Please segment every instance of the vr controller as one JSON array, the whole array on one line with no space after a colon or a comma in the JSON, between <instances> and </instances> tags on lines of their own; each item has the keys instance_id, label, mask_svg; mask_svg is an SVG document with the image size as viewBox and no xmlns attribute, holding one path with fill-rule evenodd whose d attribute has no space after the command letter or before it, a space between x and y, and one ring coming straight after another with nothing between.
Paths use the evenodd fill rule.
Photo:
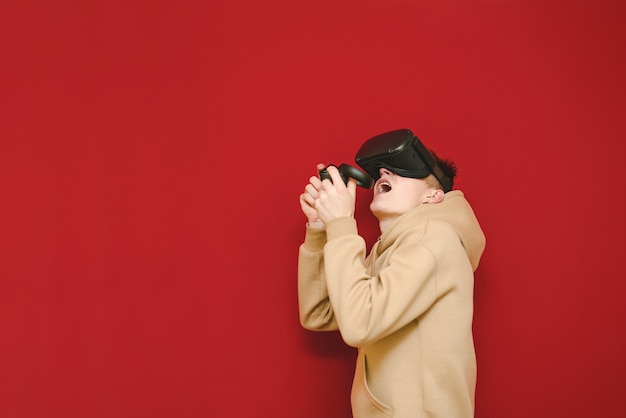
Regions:
<instances>
[{"instance_id":1,"label":"vr controller","mask_svg":"<svg viewBox=\"0 0 626 418\"><path fill-rule=\"evenodd\" d=\"M369 189L373 186L373 179L367 174L354 167L347 164L342 164L337 168L343 180L346 185L348 184L350 178L356 180L358 186ZM331 177L326 168L319 171L319 175L321 180L327 179L332 181Z\"/></svg>"}]
</instances>

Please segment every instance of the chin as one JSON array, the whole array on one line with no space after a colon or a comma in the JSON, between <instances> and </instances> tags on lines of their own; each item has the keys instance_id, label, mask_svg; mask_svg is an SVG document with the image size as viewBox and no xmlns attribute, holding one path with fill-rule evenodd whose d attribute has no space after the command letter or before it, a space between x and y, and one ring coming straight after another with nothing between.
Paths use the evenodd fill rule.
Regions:
<instances>
[{"instance_id":1,"label":"chin","mask_svg":"<svg viewBox=\"0 0 626 418\"><path fill-rule=\"evenodd\" d=\"M386 212L383 206L374 202L372 202L369 207L370 210L372 214L378 218L380 215L384 215Z\"/></svg>"}]
</instances>

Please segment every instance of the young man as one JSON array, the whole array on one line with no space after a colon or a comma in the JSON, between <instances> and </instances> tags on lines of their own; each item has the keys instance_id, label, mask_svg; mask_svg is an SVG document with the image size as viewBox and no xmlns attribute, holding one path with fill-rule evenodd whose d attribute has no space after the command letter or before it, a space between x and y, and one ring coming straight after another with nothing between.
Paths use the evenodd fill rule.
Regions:
<instances>
[{"instance_id":1,"label":"young man","mask_svg":"<svg viewBox=\"0 0 626 418\"><path fill-rule=\"evenodd\" d=\"M317 176L311 177L299 201L308 221L304 241L299 250L298 273L298 293L301 325L308 329L322 331L339 330L346 344L359 348L351 397L354 418L394 417L467 418L474 416L474 398L476 379L476 363L472 332L474 274L485 246L485 238L471 207L460 190L445 191L433 172L447 176L449 190L457 170L453 165L430 154L438 167L426 175L399 176L396 172L412 174L400 167L395 171L391 163L380 164L370 209L379 221L381 235L367 256L365 240L358 234L355 218L356 182L351 179L345 184L338 170L332 166L326 168L331 178L321 181Z\"/></svg>"}]
</instances>

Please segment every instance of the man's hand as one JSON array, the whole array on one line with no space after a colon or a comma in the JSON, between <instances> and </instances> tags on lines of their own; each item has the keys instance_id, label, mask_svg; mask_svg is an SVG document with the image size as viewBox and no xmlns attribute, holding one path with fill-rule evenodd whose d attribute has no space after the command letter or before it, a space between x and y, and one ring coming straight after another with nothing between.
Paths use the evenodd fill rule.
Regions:
<instances>
[{"instance_id":1,"label":"man's hand","mask_svg":"<svg viewBox=\"0 0 626 418\"><path fill-rule=\"evenodd\" d=\"M325 224L332 220L341 217L354 217L356 198L356 180L350 179L346 186L337 168L333 166L328 166L327 171L333 181L326 179L321 182L321 188L315 188L318 196L315 200L313 206L316 210L318 218Z\"/></svg>"},{"instance_id":2,"label":"man's hand","mask_svg":"<svg viewBox=\"0 0 626 418\"><path fill-rule=\"evenodd\" d=\"M307 218L309 226L313 228L322 229L324 228L324 222L319 218L317 209L315 207L316 201L320 196L320 192L323 188L322 183L318 176L311 176L309 182L305 187L305 191L300 196L300 204L303 212ZM317 167L318 172L325 168L324 164L318 164Z\"/></svg>"}]
</instances>

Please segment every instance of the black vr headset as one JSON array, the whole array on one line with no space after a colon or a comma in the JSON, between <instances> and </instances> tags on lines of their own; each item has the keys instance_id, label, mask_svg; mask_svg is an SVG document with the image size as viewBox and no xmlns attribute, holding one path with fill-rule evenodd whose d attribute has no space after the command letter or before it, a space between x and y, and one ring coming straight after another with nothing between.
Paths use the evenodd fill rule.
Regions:
<instances>
[{"instance_id":1,"label":"black vr headset","mask_svg":"<svg viewBox=\"0 0 626 418\"><path fill-rule=\"evenodd\" d=\"M415 135L409 129L400 129L375 136L367 140L358 151L355 158L357 164L374 179L379 179L379 168L386 168L400 176L421 179L433 174L441 184L444 192L452 190L452 179L447 176L438 165L436 160Z\"/></svg>"},{"instance_id":2,"label":"black vr headset","mask_svg":"<svg viewBox=\"0 0 626 418\"><path fill-rule=\"evenodd\" d=\"M355 158L356 162L367 174L347 164L340 165L338 169L345 183L351 178L355 179L358 185L365 188L371 188L375 180L379 178L379 168L386 168L400 176L414 178L424 178L431 174L435 176L442 186L445 193L452 189L452 179L444 173L433 156L424 146L419 139L409 129L401 129L378 135L367 140L358 151ZM325 169L320 172L320 179L331 179Z\"/></svg>"}]
</instances>

